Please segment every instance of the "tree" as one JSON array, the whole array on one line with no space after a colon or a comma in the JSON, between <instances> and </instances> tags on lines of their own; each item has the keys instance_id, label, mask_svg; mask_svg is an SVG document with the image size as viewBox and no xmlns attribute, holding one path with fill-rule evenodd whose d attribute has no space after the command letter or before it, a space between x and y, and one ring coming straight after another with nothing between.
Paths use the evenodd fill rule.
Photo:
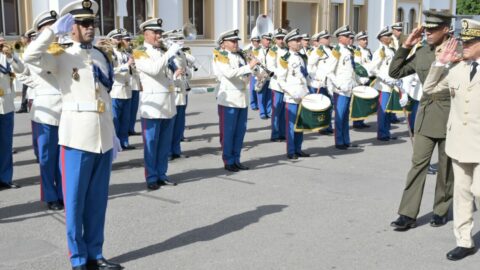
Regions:
<instances>
[{"instance_id":1,"label":"tree","mask_svg":"<svg viewBox=\"0 0 480 270\"><path fill-rule=\"evenodd\" d=\"M480 1L476 0L457 0L457 5L456 14L461 15L479 15L480 13Z\"/></svg>"}]
</instances>

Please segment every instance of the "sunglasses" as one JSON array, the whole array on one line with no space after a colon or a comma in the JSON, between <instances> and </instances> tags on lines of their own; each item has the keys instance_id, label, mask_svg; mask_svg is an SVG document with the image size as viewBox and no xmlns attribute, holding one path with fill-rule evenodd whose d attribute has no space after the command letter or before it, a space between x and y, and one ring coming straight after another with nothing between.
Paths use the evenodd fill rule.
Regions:
<instances>
[{"instance_id":1,"label":"sunglasses","mask_svg":"<svg viewBox=\"0 0 480 270\"><path fill-rule=\"evenodd\" d=\"M75 23L82 26L82 27L87 28L91 26L95 28L96 26L97 28L97 23L93 20L80 20L82 21L76 20Z\"/></svg>"}]
</instances>

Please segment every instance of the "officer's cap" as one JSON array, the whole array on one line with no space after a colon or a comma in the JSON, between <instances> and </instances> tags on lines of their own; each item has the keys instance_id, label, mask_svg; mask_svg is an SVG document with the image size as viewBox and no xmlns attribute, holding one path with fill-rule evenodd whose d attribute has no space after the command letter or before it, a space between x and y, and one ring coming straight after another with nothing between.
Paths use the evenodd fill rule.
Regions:
<instances>
[{"instance_id":1,"label":"officer's cap","mask_svg":"<svg viewBox=\"0 0 480 270\"><path fill-rule=\"evenodd\" d=\"M345 25L341 27L336 30L333 34L335 37L344 36L348 37L351 33L349 26L350 25Z\"/></svg>"},{"instance_id":2,"label":"officer's cap","mask_svg":"<svg viewBox=\"0 0 480 270\"><path fill-rule=\"evenodd\" d=\"M141 31L151 30L154 31L159 31L164 32L163 28L162 30L163 20L160 18L152 18L142 23L139 27Z\"/></svg>"},{"instance_id":3,"label":"officer's cap","mask_svg":"<svg viewBox=\"0 0 480 270\"><path fill-rule=\"evenodd\" d=\"M379 31L377 35L377 39L379 39L384 36L392 36L392 32L390 28L387 26L384 27L384 28Z\"/></svg>"},{"instance_id":4,"label":"officer's cap","mask_svg":"<svg viewBox=\"0 0 480 270\"><path fill-rule=\"evenodd\" d=\"M122 36L122 39L125 40L131 40L132 38L132 37L129 32L125 31Z\"/></svg>"},{"instance_id":5,"label":"officer's cap","mask_svg":"<svg viewBox=\"0 0 480 270\"><path fill-rule=\"evenodd\" d=\"M30 38L36 37L37 33L33 27L32 29L30 29L25 33L25 37Z\"/></svg>"},{"instance_id":6,"label":"officer's cap","mask_svg":"<svg viewBox=\"0 0 480 270\"><path fill-rule=\"evenodd\" d=\"M305 33L301 35L302 39L302 40L306 40L309 41L310 39L310 35L307 33Z\"/></svg>"},{"instance_id":7,"label":"officer's cap","mask_svg":"<svg viewBox=\"0 0 480 270\"><path fill-rule=\"evenodd\" d=\"M350 31L352 32L348 35L348 37L353 39L355 37L356 33L354 31Z\"/></svg>"},{"instance_id":8,"label":"officer's cap","mask_svg":"<svg viewBox=\"0 0 480 270\"><path fill-rule=\"evenodd\" d=\"M392 29L402 31L404 26L403 23L404 22L397 22L391 25L391 27Z\"/></svg>"},{"instance_id":9,"label":"officer's cap","mask_svg":"<svg viewBox=\"0 0 480 270\"><path fill-rule=\"evenodd\" d=\"M285 29L281 28L277 28L276 30L275 28L274 34L274 38L284 38L288 33L289 32Z\"/></svg>"},{"instance_id":10,"label":"officer's cap","mask_svg":"<svg viewBox=\"0 0 480 270\"><path fill-rule=\"evenodd\" d=\"M299 32L299 29L294 29L288 33L287 34L284 38L284 42L287 43L292 40L299 39L303 38L302 37Z\"/></svg>"},{"instance_id":11,"label":"officer's cap","mask_svg":"<svg viewBox=\"0 0 480 270\"><path fill-rule=\"evenodd\" d=\"M462 19L461 24L462 22L462 26L461 30L460 35L461 40L465 42L474 41L480 41L480 21L478 21L470 19Z\"/></svg>"},{"instance_id":12,"label":"officer's cap","mask_svg":"<svg viewBox=\"0 0 480 270\"><path fill-rule=\"evenodd\" d=\"M239 30L238 29L234 29L232 30L226 31L220 34L220 35L217 40L218 45L219 44L223 43L223 41L234 40L241 40L241 38L237 35L239 34Z\"/></svg>"},{"instance_id":13,"label":"officer's cap","mask_svg":"<svg viewBox=\"0 0 480 270\"><path fill-rule=\"evenodd\" d=\"M48 23L51 23L56 21L58 16L57 12L53 10L49 11L46 11L42 13L39 14L35 19L33 23L33 28L37 30L38 30L43 26Z\"/></svg>"},{"instance_id":14,"label":"officer's cap","mask_svg":"<svg viewBox=\"0 0 480 270\"><path fill-rule=\"evenodd\" d=\"M252 41L260 41L260 36L256 35L257 36L251 36L250 39Z\"/></svg>"},{"instance_id":15,"label":"officer's cap","mask_svg":"<svg viewBox=\"0 0 480 270\"><path fill-rule=\"evenodd\" d=\"M261 36L262 39L272 40L272 34L271 33L267 33L262 35Z\"/></svg>"},{"instance_id":16,"label":"officer's cap","mask_svg":"<svg viewBox=\"0 0 480 270\"><path fill-rule=\"evenodd\" d=\"M360 31L357 35L356 33L355 39L358 40L366 38L368 38L368 33L365 31Z\"/></svg>"},{"instance_id":17,"label":"officer's cap","mask_svg":"<svg viewBox=\"0 0 480 270\"><path fill-rule=\"evenodd\" d=\"M312 36L313 41L314 40L318 40L324 38L328 38L332 35L330 35L328 29L327 31L326 29Z\"/></svg>"},{"instance_id":18,"label":"officer's cap","mask_svg":"<svg viewBox=\"0 0 480 270\"><path fill-rule=\"evenodd\" d=\"M109 32L106 37L111 39L118 38L122 38L126 32L126 30L119 28L117 29L115 29Z\"/></svg>"},{"instance_id":19,"label":"officer's cap","mask_svg":"<svg viewBox=\"0 0 480 270\"><path fill-rule=\"evenodd\" d=\"M446 11L425 10L427 11L422 11L425 16L425 21L422 25L423 27L428 28L435 28L442 25L450 25L452 20L454 17L450 12Z\"/></svg>"},{"instance_id":20,"label":"officer's cap","mask_svg":"<svg viewBox=\"0 0 480 270\"><path fill-rule=\"evenodd\" d=\"M79 1L75 1L71 3L66 5L60 12L60 17L65 15L68 13L72 14L75 20L77 21L90 20L94 20L98 11L99 8L98 3L92 0L81 0Z\"/></svg>"}]
</instances>

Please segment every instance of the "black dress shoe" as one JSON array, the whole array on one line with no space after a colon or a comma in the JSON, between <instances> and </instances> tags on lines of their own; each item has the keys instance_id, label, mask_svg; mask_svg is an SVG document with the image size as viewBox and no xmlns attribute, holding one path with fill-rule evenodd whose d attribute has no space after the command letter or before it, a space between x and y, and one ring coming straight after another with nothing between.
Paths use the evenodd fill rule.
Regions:
<instances>
[{"instance_id":1,"label":"black dress shoe","mask_svg":"<svg viewBox=\"0 0 480 270\"><path fill-rule=\"evenodd\" d=\"M176 186L177 184L176 182L168 180L169 179L164 179L166 180L161 180L157 181L157 184L161 186Z\"/></svg>"},{"instance_id":2,"label":"black dress shoe","mask_svg":"<svg viewBox=\"0 0 480 270\"><path fill-rule=\"evenodd\" d=\"M295 154L299 157L310 157L310 154L308 154L302 151L299 152Z\"/></svg>"},{"instance_id":3,"label":"black dress shoe","mask_svg":"<svg viewBox=\"0 0 480 270\"><path fill-rule=\"evenodd\" d=\"M121 149L126 150L131 150L136 149L136 147L131 145L126 145L121 147L123 148Z\"/></svg>"},{"instance_id":4,"label":"black dress shoe","mask_svg":"<svg viewBox=\"0 0 480 270\"><path fill-rule=\"evenodd\" d=\"M457 247L455 248L446 254L447 259L454 261L460 260L466 257L467 256L474 254L476 251L475 247L468 248L462 247Z\"/></svg>"},{"instance_id":5,"label":"black dress shoe","mask_svg":"<svg viewBox=\"0 0 480 270\"><path fill-rule=\"evenodd\" d=\"M172 154L170 157L170 160L174 160L180 158L189 158L189 156L185 155Z\"/></svg>"},{"instance_id":6,"label":"black dress shoe","mask_svg":"<svg viewBox=\"0 0 480 270\"><path fill-rule=\"evenodd\" d=\"M225 164L224 169L231 172L237 172L240 170L233 164L231 165L226 165Z\"/></svg>"},{"instance_id":7,"label":"black dress shoe","mask_svg":"<svg viewBox=\"0 0 480 270\"><path fill-rule=\"evenodd\" d=\"M28 112L27 108L20 108L20 109L15 112L17 113L27 113Z\"/></svg>"},{"instance_id":8,"label":"black dress shoe","mask_svg":"<svg viewBox=\"0 0 480 270\"><path fill-rule=\"evenodd\" d=\"M85 265L81 265L81 266L72 267L72 270L88 270Z\"/></svg>"},{"instance_id":9,"label":"black dress shoe","mask_svg":"<svg viewBox=\"0 0 480 270\"><path fill-rule=\"evenodd\" d=\"M346 150L349 148L345 145L335 145L335 148L342 150Z\"/></svg>"},{"instance_id":10,"label":"black dress shoe","mask_svg":"<svg viewBox=\"0 0 480 270\"><path fill-rule=\"evenodd\" d=\"M289 154L287 155L288 159L294 159L294 160L298 159L298 155L296 154Z\"/></svg>"},{"instance_id":11,"label":"black dress shoe","mask_svg":"<svg viewBox=\"0 0 480 270\"><path fill-rule=\"evenodd\" d=\"M328 129L323 129L325 130L320 130L319 133L323 135L332 135L334 132L333 131Z\"/></svg>"},{"instance_id":12,"label":"black dress shoe","mask_svg":"<svg viewBox=\"0 0 480 270\"><path fill-rule=\"evenodd\" d=\"M12 154L17 154L18 153L16 149L12 149Z\"/></svg>"},{"instance_id":13,"label":"black dress shoe","mask_svg":"<svg viewBox=\"0 0 480 270\"><path fill-rule=\"evenodd\" d=\"M416 219L411 218L407 216L401 215L400 215L397 220L393 221L390 225L395 228L401 230L407 230L410 228L415 228L416 226Z\"/></svg>"},{"instance_id":14,"label":"black dress shoe","mask_svg":"<svg viewBox=\"0 0 480 270\"><path fill-rule=\"evenodd\" d=\"M20 186L12 183L11 184L5 183L0 181L0 189L15 189L20 188Z\"/></svg>"},{"instance_id":15,"label":"black dress shoe","mask_svg":"<svg viewBox=\"0 0 480 270\"><path fill-rule=\"evenodd\" d=\"M345 145L348 149L349 147L356 148L360 146L357 144L345 144Z\"/></svg>"},{"instance_id":16,"label":"black dress shoe","mask_svg":"<svg viewBox=\"0 0 480 270\"><path fill-rule=\"evenodd\" d=\"M384 137L382 138L377 138L377 140L382 141L388 141L391 139L388 137Z\"/></svg>"},{"instance_id":17,"label":"black dress shoe","mask_svg":"<svg viewBox=\"0 0 480 270\"><path fill-rule=\"evenodd\" d=\"M390 140L396 140L399 138L396 136L392 136L394 137L389 137Z\"/></svg>"},{"instance_id":18,"label":"black dress shoe","mask_svg":"<svg viewBox=\"0 0 480 270\"><path fill-rule=\"evenodd\" d=\"M128 132L128 135L131 136L137 136L141 135L141 132L137 132L133 131L134 132Z\"/></svg>"},{"instance_id":19,"label":"black dress shoe","mask_svg":"<svg viewBox=\"0 0 480 270\"><path fill-rule=\"evenodd\" d=\"M119 264L114 263L110 262L103 258L101 259L95 260L91 260L87 261L87 269L90 270L120 270L124 268Z\"/></svg>"},{"instance_id":20,"label":"black dress shoe","mask_svg":"<svg viewBox=\"0 0 480 270\"><path fill-rule=\"evenodd\" d=\"M190 142L191 140L187 138L183 138L182 137L181 142Z\"/></svg>"},{"instance_id":21,"label":"black dress shoe","mask_svg":"<svg viewBox=\"0 0 480 270\"><path fill-rule=\"evenodd\" d=\"M445 225L448 221L448 215L441 216L434 214L431 219L430 224L433 227L439 227Z\"/></svg>"},{"instance_id":22,"label":"black dress shoe","mask_svg":"<svg viewBox=\"0 0 480 270\"><path fill-rule=\"evenodd\" d=\"M269 139L273 142L282 142L282 139L278 138L274 139Z\"/></svg>"},{"instance_id":23,"label":"black dress shoe","mask_svg":"<svg viewBox=\"0 0 480 270\"><path fill-rule=\"evenodd\" d=\"M240 170L249 170L249 167L242 165L244 164L238 163L233 164Z\"/></svg>"},{"instance_id":24,"label":"black dress shoe","mask_svg":"<svg viewBox=\"0 0 480 270\"><path fill-rule=\"evenodd\" d=\"M147 184L147 188L150 190L156 190L160 189L160 185L159 185L156 183L149 183L151 184Z\"/></svg>"},{"instance_id":25,"label":"black dress shoe","mask_svg":"<svg viewBox=\"0 0 480 270\"><path fill-rule=\"evenodd\" d=\"M49 210L58 211L65 209L64 208L64 207L59 201L55 201L53 202L49 202L47 203L48 207Z\"/></svg>"}]
</instances>

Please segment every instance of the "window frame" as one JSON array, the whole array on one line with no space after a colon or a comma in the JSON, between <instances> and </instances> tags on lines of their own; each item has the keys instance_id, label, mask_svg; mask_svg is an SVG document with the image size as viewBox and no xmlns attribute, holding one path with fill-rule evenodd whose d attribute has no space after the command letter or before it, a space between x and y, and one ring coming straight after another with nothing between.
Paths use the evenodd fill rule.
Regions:
<instances>
[{"instance_id":1,"label":"window frame","mask_svg":"<svg viewBox=\"0 0 480 270\"><path fill-rule=\"evenodd\" d=\"M15 19L16 17L16 21L15 23L17 27L16 31L16 35L9 35L6 30L6 26L5 21L6 23L5 16L5 5L4 0L0 0L0 4L1 12L0 16L2 17L2 26L0 30L1 34L2 32L5 37L17 37L22 35L21 31L22 25L20 18L21 16L21 9L20 4L21 6L20 0L12 0L15 2L16 10L16 14ZM26 31L29 30L28 28Z\"/></svg>"},{"instance_id":2,"label":"window frame","mask_svg":"<svg viewBox=\"0 0 480 270\"><path fill-rule=\"evenodd\" d=\"M205 18L206 8L206 4L205 0L199 0L202 1L202 28L200 32L198 28L198 27L195 23L195 1L197 0L188 0L187 3L187 18L190 22L190 23L194 24L196 28L198 33L203 33L201 34L197 34L197 39L204 39L206 35L204 34L206 33L205 28L206 21ZM192 9L192 16L190 19L190 1L191 1L193 5L192 6L191 11Z\"/></svg>"}]
</instances>

